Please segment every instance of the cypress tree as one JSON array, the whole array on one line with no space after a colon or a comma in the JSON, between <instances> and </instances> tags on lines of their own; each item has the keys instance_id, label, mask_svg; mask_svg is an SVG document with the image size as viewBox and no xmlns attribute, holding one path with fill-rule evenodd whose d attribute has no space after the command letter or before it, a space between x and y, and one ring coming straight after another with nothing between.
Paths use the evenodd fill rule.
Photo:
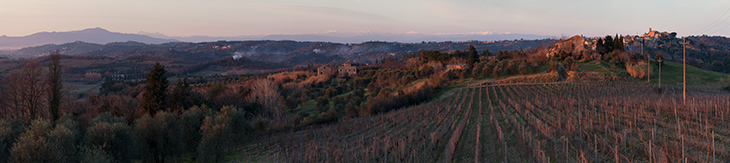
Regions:
<instances>
[{"instance_id":1,"label":"cypress tree","mask_svg":"<svg viewBox=\"0 0 730 163\"><path fill-rule=\"evenodd\" d=\"M162 110L165 106L166 92L168 85L168 81L165 75L166 71L163 66L157 62L151 71L147 75L147 79L145 80L149 83L145 87L145 91L143 94L143 98L141 104L140 103L143 113L149 113L152 117L158 111Z\"/></svg>"},{"instance_id":2,"label":"cypress tree","mask_svg":"<svg viewBox=\"0 0 730 163\"><path fill-rule=\"evenodd\" d=\"M606 50L604 44L604 40L601 38L599 38L596 42L596 51L601 54L605 54L606 52Z\"/></svg>"},{"instance_id":3,"label":"cypress tree","mask_svg":"<svg viewBox=\"0 0 730 163\"><path fill-rule=\"evenodd\" d=\"M469 67L474 67L474 64L477 62L479 62L479 56L472 43L469 48L469 56L467 58L467 63Z\"/></svg>"},{"instance_id":4,"label":"cypress tree","mask_svg":"<svg viewBox=\"0 0 730 163\"><path fill-rule=\"evenodd\" d=\"M619 50L624 51L625 51L624 41L624 37L622 36L620 36L620 39Z\"/></svg>"},{"instance_id":5,"label":"cypress tree","mask_svg":"<svg viewBox=\"0 0 730 163\"><path fill-rule=\"evenodd\" d=\"M620 36L616 35L614 42L613 47L614 50L623 51L623 41L622 36Z\"/></svg>"},{"instance_id":6,"label":"cypress tree","mask_svg":"<svg viewBox=\"0 0 730 163\"><path fill-rule=\"evenodd\" d=\"M51 113L53 121L58 120L59 116L59 112L60 102L62 98L63 93L62 92L63 85L62 76L62 71L60 63L60 55L59 50L52 51L50 56L51 62L49 65L49 72L47 80L49 92L49 109Z\"/></svg>"}]
</instances>

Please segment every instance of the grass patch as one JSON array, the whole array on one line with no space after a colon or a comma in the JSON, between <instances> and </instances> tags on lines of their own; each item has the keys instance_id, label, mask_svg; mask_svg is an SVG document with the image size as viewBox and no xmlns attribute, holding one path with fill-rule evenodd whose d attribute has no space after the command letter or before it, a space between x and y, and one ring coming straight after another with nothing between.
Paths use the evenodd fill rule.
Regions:
<instances>
[{"instance_id":1,"label":"grass patch","mask_svg":"<svg viewBox=\"0 0 730 163\"><path fill-rule=\"evenodd\" d=\"M316 107L316 100L310 100L306 102L307 103L298 107L293 110L293 114L297 114L299 112L303 111L309 114L310 115L317 115L320 113ZM303 116L302 118L304 118Z\"/></svg>"},{"instance_id":2,"label":"grass patch","mask_svg":"<svg viewBox=\"0 0 730 163\"><path fill-rule=\"evenodd\" d=\"M686 80L687 78L687 85L693 87L704 88L719 89L728 85L727 79L730 78L729 74L722 73L705 70L692 66L688 65L686 69L687 73ZM662 67L662 71L661 78L662 85L683 85L683 67L682 63L673 62L665 61ZM658 74L652 74L652 83L658 83Z\"/></svg>"},{"instance_id":3,"label":"grass patch","mask_svg":"<svg viewBox=\"0 0 730 163\"><path fill-rule=\"evenodd\" d=\"M598 62L579 62L576 64L580 67L579 68L585 71L595 72L600 73L608 74L612 72L603 66Z\"/></svg>"}]
</instances>

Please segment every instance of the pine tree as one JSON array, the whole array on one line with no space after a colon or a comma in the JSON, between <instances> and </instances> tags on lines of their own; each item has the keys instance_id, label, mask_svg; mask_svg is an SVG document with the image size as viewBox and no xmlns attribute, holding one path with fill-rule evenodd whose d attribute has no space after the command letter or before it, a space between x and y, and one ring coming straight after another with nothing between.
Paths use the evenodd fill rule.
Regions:
<instances>
[{"instance_id":1,"label":"pine tree","mask_svg":"<svg viewBox=\"0 0 730 163\"><path fill-rule=\"evenodd\" d=\"M166 71L163 66L157 62L153 68L147 75L147 79L146 79L148 83L145 87L145 91L143 94L143 98L141 104L140 103L143 113L148 113L153 116L158 111L162 110L165 106L166 92L168 85L168 81L165 75Z\"/></svg>"},{"instance_id":2,"label":"pine tree","mask_svg":"<svg viewBox=\"0 0 730 163\"><path fill-rule=\"evenodd\" d=\"M611 37L613 36L607 35L604 40L604 46L607 52L609 52L613 51L614 42L615 40Z\"/></svg>"},{"instance_id":3,"label":"pine tree","mask_svg":"<svg viewBox=\"0 0 730 163\"><path fill-rule=\"evenodd\" d=\"M488 49L489 48L485 48L483 51L482 55L487 56L491 56L491 54Z\"/></svg>"},{"instance_id":4,"label":"pine tree","mask_svg":"<svg viewBox=\"0 0 730 163\"><path fill-rule=\"evenodd\" d=\"M467 63L469 67L474 67L474 64L478 62L479 62L479 56L472 43L469 48L469 56L467 58Z\"/></svg>"}]
</instances>

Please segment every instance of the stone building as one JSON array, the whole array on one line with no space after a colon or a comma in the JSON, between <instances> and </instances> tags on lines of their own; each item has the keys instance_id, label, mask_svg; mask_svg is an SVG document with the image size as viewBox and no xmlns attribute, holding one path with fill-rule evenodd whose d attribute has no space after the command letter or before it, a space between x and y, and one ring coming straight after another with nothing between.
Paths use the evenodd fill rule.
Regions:
<instances>
[{"instance_id":1,"label":"stone building","mask_svg":"<svg viewBox=\"0 0 730 163\"><path fill-rule=\"evenodd\" d=\"M339 76L356 76L357 74L357 69L356 67L351 65L351 63L347 62L342 65L344 66L340 66L338 70Z\"/></svg>"},{"instance_id":2,"label":"stone building","mask_svg":"<svg viewBox=\"0 0 730 163\"><path fill-rule=\"evenodd\" d=\"M333 67L332 69L331 67L324 65L326 66L320 66L317 70L317 75L330 75L334 73Z\"/></svg>"}]
</instances>

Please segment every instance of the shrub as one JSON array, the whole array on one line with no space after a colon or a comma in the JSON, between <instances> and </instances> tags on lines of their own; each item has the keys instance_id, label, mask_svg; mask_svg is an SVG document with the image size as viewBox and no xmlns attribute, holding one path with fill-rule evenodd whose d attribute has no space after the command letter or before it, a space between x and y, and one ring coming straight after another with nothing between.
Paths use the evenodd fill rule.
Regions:
<instances>
[{"instance_id":1,"label":"shrub","mask_svg":"<svg viewBox=\"0 0 730 163\"><path fill-rule=\"evenodd\" d=\"M493 69L494 65L496 65L491 63L495 63L491 61L489 62L485 65L481 71L482 72L484 77L488 77L491 76L492 72L492 67Z\"/></svg>"},{"instance_id":2,"label":"shrub","mask_svg":"<svg viewBox=\"0 0 730 163\"><path fill-rule=\"evenodd\" d=\"M69 162L78 162L80 154L79 150L77 146L82 144L83 138L83 134L85 131L85 127L83 126L85 123L83 119L77 119L81 117L79 117L72 114L66 114L59 119L56 123L56 128L51 134L54 138L64 141L59 141L59 145L64 149L64 155L69 156ZM65 130L63 129L67 129L70 135L64 136Z\"/></svg>"},{"instance_id":3,"label":"shrub","mask_svg":"<svg viewBox=\"0 0 730 163\"><path fill-rule=\"evenodd\" d=\"M499 78L503 72L502 68L498 66L497 66L493 68L493 70L492 74L494 77L495 78Z\"/></svg>"},{"instance_id":4,"label":"shrub","mask_svg":"<svg viewBox=\"0 0 730 163\"><path fill-rule=\"evenodd\" d=\"M290 121L292 124L292 126L296 126L299 125L300 121L301 123L302 118L297 114L294 115L290 117ZM252 123L253 125L253 122ZM254 128L255 130L255 127Z\"/></svg>"},{"instance_id":5,"label":"shrub","mask_svg":"<svg viewBox=\"0 0 730 163\"><path fill-rule=\"evenodd\" d=\"M328 122L332 122L337 121L338 115L338 113L333 109L331 109L321 115L323 121Z\"/></svg>"},{"instance_id":6,"label":"shrub","mask_svg":"<svg viewBox=\"0 0 730 163\"><path fill-rule=\"evenodd\" d=\"M526 74L528 69L527 65L524 61L520 63L518 67L519 74L522 75Z\"/></svg>"},{"instance_id":7,"label":"shrub","mask_svg":"<svg viewBox=\"0 0 730 163\"><path fill-rule=\"evenodd\" d=\"M165 162L166 158L170 158L167 156L178 156L182 150L182 144L180 135L182 134L179 120L178 119L177 114L163 111L156 114L155 118L151 118L148 114L137 120L134 131L140 153L143 159L147 161Z\"/></svg>"},{"instance_id":8,"label":"shrub","mask_svg":"<svg viewBox=\"0 0 730 163\"><path fill-rule=\"evenodd\" d=\"M649 69L647 63L643 61L641 61L636 64L627 65L626 68L627 72L633 77L639 79L641 79L647 76L647 70Z\"/></svg>"},{"instance_id":9,"label":"shrub","mask_svg":"<svg viewBox=\"0 0 730 163\"><path fill-rule=\"evenodd\" d=\"M456 70L457 76L460 78L458 79L462 79L462 80L466 78L467 78L469 73L467 69L459 69L461 70ZM401 85L405 85L408 83L401 83Z\"/></svg>"},{"instance_id":10,"label":"shrub","mask_svg":"<svg viewBox=\"0 0 730 163\"><path fill-rule=\"evenodd\" d=\"M225 155L231 147L230 143L232 139L229 126L227 125L218 118L214 118L207 115L201 127L202 137L200 143L197 148L198 148L198 155L197 160L201 162L211 161L214 162L220 162Z\"/></svg>"},{"instance_id":11,"label":"shrub","mask_svg":"<svg viewBox=\"0 0 730 163\"><path fill-rule=\"evenodd\" d=\"M162 112L157 114L155 118L159 120L162 131L162 142L161 144L163 149L161 153L163 157L163 160L167 156L175 157L180 155L182 151L183 145L181 141L182 140L180 136L182 134L180 121L176 113L170 112Z\"/></svg>"},{"instance_id":12,"label":"shrub","mask_svg":"<svg viewBox=\"0 0 730 163\"><path fill-rule=\"evenodd\" d=\"M231 130L234 135L234 136L238 137L242 136L246 133L251 132L252 128L248 122L246 120L242 112L238 109L232 106L224 106L219 113L219 115L215 118L221 118L221 120L225 122L228 126L229 125Z\"/></svg>"},{"instance_id":13,"label":"shrub","mask_svg":"<svg viewBox=\"0 0 730 163\"><path fill-rule=\"evenodd\" d=\"M336 93L336 90L332 87L330 87L326 89L325 92L325 93L324 97L329 99L330 98L334 97Z\"/></svg>"},{"instance_id":14,"label":"shrub","mask_svg":"<svg viewBox=\"0 0 730 163\"><path fill-rule=\"evenodd\" d=\"M558 62L553 60L552 60L550 61L549 62L549 67L551 72L553 71L557 71L558 69Z\"/></svg>"},{"instance_id":15,"label":"shrub","mask_svg":"<svg viewBox=\"0 0 730 163\"><path fill-rule=\"evenodd\" d=\"M197 148L198 150L198 159L204 162L207 161L211 161L220 162L222 158L236 146L242 139L238 139L253 130L246 120L242 112L237 108L230 106L224 106L216 117L206 116L200 128L201 134L202 135L200 143Z\"/></svg>"},{"instance_id":16,"label":"shrub","mask_svg":"<svg viewBox=\"0 0 730 163\"><path fill-rule=\"evenodd\" d=\"M354 117L358 116L358 111L357 106L354 101L350 101L345 105L345 109L347 117L353 118Z\"/></svg>"},{"instance_id":17,"label":"shrub","mask_svg":"<svg viewBox=\"0 0 730 163\"><path fill-rule=\"evenodd\" d=\"M266 131L269 125L269 123L268 119L261 117L259 117L251 122L251 126L257 131L262 132L262 131Z\"/></svg>"},{"instance_id":18,"label":"shrub","mask_svg":"<svg viewBox=\"0 0 730 163\"><path fill-rule=\"evenodd\" d=\"M334 122L336 122L338 117L337 115L338 115L336 111L333 109L328 110L328 111L315 116L311 116L303 119L301 123L304 126L313 125L324 124Z\"/></svg>"},{"instance_id":19,"label":"shrub","mask_svg":"<svg viewBox=\"0 0 730 163\"><path fill-rule=\"evenodd\" d=\"M182 113L180 120L181 130L181 135L182 143L184 143L184 152L195 152L200 141L201 135L200 128L206 116L212 116L212 113L210 109L204 105L202 107L194 106Z\"/></svg>"},{"instance_id":20,"label":"shrub","mask_svg":"<svg viewBox=\"0 0 730 163\"><path fill-rule=\"evenodd\" d=\"M25 133L21 134L17 141L14 144L11 150L12 157L14 162L64 162L68 161L66 156L63 155L62 151L63 149L55 142L49 138L51 128L51 124L48 120L38 119L39 120L34 120ZM66 135L68 132L61 131L61 133L56 133Z\"/></svg>"},{"instance_id":21,"label":"shrub","mask_svg":"<svg viewBox=\"0 0 730 163\"><path fill-rule=\"evenodd\" d=\"M534 60L533 59L530 63L530 67L532 68L533 73L538 73L539 71L540 65L538 61Z\"/></svg>"},{"instance_id":22,"label":"shrub","mask_svg":"<svg viewBox=\"0 0 730 163\"><path fill-rule=\"evenodd\" d=\"M83 122L79 122L80 120L75 119L79 117L77 117L71 114L67 114L63 116L57 121L56 122L56 123L58 129L58 126L62 126L70 130L71 132L76 133L74 138L75 144L80 144L82 140L82 134L85 128L86 127L82 126Z\"/></svg>"},{"instance_id":23,"label":"shrub","mask_svg":"<svg viewBox=\"0 0 730 163\"><path fill-rule=\"evenodd\" d=\"M329 104L329 100L327 98L323 97L318 97L316 101L316 105L317 109L321 112L325 112L330 109Z\"/></svg>"},{"instance_id":24,"label":"shrub","mask_svg":"<svg viewBox=\"0 0 730 163\"><path fill-rule=\"evenodd\" d=\"M82 151L83 155L80 158L79 162L84 163L109 163L116 162L113 157L107 154L104 150L99 147L90 148L88 147L84 147Z\"/></svg>"},{"instance_id":25,"label":"shrub","mask_svg":"<svg viewBox=\"0 0 730 163\"><path fill-rule=\"evenodd\" d=\"M516 72L517 72L517 64L516 62L518 61L513 60L509 60L506 65L505 70L508 74L512 74Z\"/></svg>"},{"instance_id":26,"label":"shrub","mask_svg":"<svg viewBox=\"0 0 730 163\"><path fill-rule=\"evenodd\" d=\"M17 138L23 131L23 125L22 121L14 119L0 119L0 162L11 162L11 149Z\"/></svg>"},{"instance_id":27,"label":"shrub","mask_svg":"<svg viewBox=\"0 0 730 163\"><path fill-rule=\"evenodd\" d=\"M564 64L560 63L558 63L557 69L557 73L560 81L563 81L567 79L568 77L568 75Z\"/></svg>"},{"instance_id":28,"label":"shrub","mask_svg":"<svg viewBox=\"0 0 730 163\"><path fill-rule=\"evenodd\" d=\"M63 125L58 125L49 133L49 140L57 146L61 153L65 157L67 162L77 162L78 159L77 146L80 142L79 140L81 136L77 130L73 130L68 128Z\"/></svg>"},{"instance_id":29,"label":"shrub","mask_svg":"<svg viewBox=\"0 0 730 163\"><path fill-rule=\"evenodd\" d=\"M576 67L574 58L572 56L567 58L564 61L565 65L567 70L574 70Z\"/></svg>"},{"instance_id":30,"label":"shrub","mask_svg":"<svg viewBox=\"0 0 730 163\"><path fill-rule=\"evenodd\" d=\"M132 129L118 117L113 117L111 116L100 118L103 114L99 117L95 118L96 123L94 123L86 130L85 144L91 148L98 148L111 156L116 160L123 162L130 162L134 154L134 140L132 134ZM114 121L118 120L122 122L111 123L105 121L108 120Z\"/></svg>"}]
</instances>

